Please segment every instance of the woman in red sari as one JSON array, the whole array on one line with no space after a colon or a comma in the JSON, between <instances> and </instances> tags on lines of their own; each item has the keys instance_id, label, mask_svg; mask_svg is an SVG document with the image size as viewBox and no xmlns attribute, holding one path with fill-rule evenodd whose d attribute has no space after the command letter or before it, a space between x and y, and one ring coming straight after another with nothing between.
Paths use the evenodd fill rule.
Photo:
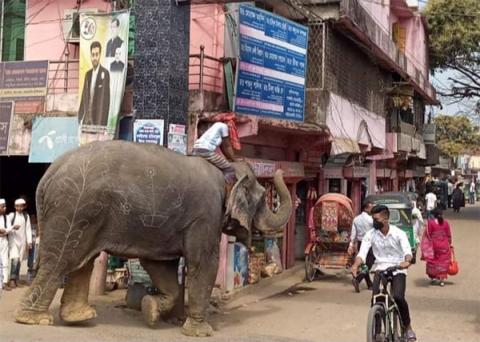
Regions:
<instances>
[{"instance_id":1,"label":"woman in red sari","mask_svg":"<svg viewBox=\"0 0 480 342\"><path fill-rule=\"evenodd\" d=\"M440 286L444 286L444 281L448 276L448 269L451 258L451 251L452 239L450 227L448 221L444 220L441 209L435 209L433 212L434 219L429 220L427 228L429 236L433 243L434 253L434 259L430 260L427 260L426 271L427 275L432 279L432 284L439 283Z\"/></svg>"}]
</instances>

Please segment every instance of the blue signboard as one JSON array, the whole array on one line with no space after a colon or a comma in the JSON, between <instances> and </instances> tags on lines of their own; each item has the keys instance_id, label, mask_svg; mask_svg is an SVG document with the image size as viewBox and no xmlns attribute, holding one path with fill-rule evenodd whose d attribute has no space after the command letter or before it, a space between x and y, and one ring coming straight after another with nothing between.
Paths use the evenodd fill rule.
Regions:
<instances>
[{"instance_id":1,"label":"blue signboard","mask_svg":"<svg viewBox=\"0 0 480 342\"><path fill-rule=\"evenodd\" d=\"M29 160L30 163L51 163L61 155L79 146L78 117L38 117L33 120L31 145L30 149Z\"/></svg>"},{"instance_id":2,"label":"blue signboard","mask_svg":"<svg viewBox=\"0 0 480 342\"><path fill-rule=\"evenodd\" d=\"M239 48L240 62L238 68L236 86L235 111L239 113L267 116L283 119L303 121L304 117L305 95L305 83L307 63L308 28L279 16L252 6L242 5L239 8L239 27L240 35Z\"/></svg>"}]
</instances>

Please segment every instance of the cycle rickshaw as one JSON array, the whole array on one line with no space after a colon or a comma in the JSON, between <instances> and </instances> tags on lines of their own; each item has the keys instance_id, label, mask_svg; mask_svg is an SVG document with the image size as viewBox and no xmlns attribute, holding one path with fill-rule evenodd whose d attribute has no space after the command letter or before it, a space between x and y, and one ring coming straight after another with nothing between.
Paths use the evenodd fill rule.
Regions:
<instances>
[{"instance_id":1,"label":"cycle rickshaw","mask_svg":"<svg viewBox=\"0 0 480 342\"><path fill-rule=\"evenodd\" d=\"M347 197L341 194L333 193L328 193L321 196L309 213L308 224L308 241L305 251L305 273L307 281L314 281L316 273L325 269L345 269L350 267L352 263L352 257L348 252L352 223L354 216L352 201Z\"/></svg>"}]
</instances>

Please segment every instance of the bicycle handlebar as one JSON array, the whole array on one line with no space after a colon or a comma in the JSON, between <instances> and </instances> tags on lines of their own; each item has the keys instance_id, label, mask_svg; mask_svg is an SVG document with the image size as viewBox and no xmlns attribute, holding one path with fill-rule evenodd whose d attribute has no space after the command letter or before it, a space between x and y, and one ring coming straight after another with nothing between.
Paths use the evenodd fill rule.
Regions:
<instances>
[{"instance_id":1,"label":"bicycle handlebar","mask_svg":"<svg viewBox=\"0 0 480 342\"><path fill-rule=\"evenodd\" d=\"M377 271L377 273L388 277L388 276L392 276L394 271L402 270L402 266L401 268L398 264L397 266L393 266L388 268L385 270L381 271Z\"/></svg>"}]
</instances>

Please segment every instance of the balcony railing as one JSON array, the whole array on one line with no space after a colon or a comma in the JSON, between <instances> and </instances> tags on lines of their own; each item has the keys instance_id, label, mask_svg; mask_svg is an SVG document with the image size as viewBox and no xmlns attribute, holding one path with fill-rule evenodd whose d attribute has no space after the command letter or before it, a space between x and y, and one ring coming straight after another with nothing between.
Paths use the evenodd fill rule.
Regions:
<instances>
[{"instance_id":1,"label":"balcony railing","mask_svg":"<svg viewBox=\"0 0 480 342\"><path fill-rule=\"evenodd\" d=\"M190 61L189 68L189 80L190 102L189 107L191 111L214 111L226 109L226 97L227 93L224 89L224 64L222 60L205 54L205 49L202 44L199 54L191 54L189 57Z\"/></svg>"},{"instance_id":2,"label":"balcony railing","mask_svg":"<svg viewBox=\"0 0 480 342\"><path fill-rule=\"evenodd\" d=\"M427 75L415 66L414 62L398 49L388 33L381 27L361 4L358 0L342 0L340 10L341 16L346 17L353 21L358 28L367 36L372 43L382 50L385 55L410 77L425 94L432 99L436 99L436 91L430 83Z\"/></svg>"},{"instance_id":3,"label":"balcony railing","mask_svg":"<svg viewBox=\"0 0 480 342\"><path fill-rule=\"evenodd\" d=\"M210 91L221 93L223 92L223 83L222 85L223 77L223 62L219 59L205 54L205 49L203 45L201 45L199 54L191 54L189 57L190 61L189 68L189 90Z\"/></svg>"}]
</instances>

